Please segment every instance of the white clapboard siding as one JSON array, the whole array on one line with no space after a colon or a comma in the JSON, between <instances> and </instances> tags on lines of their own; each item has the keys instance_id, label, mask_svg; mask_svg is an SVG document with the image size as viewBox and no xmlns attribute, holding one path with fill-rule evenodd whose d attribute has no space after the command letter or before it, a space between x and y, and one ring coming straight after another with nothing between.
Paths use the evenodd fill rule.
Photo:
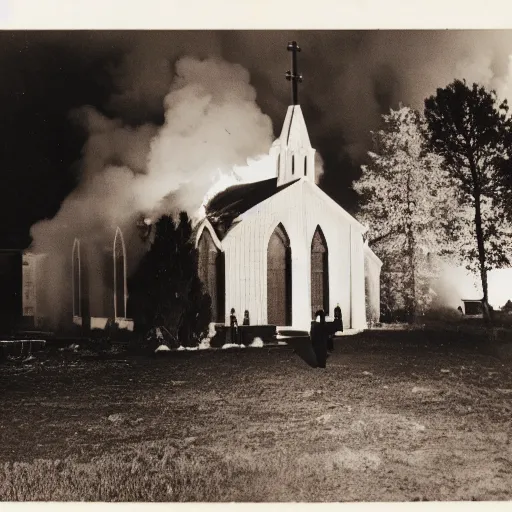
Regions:
<instances>
[{"instance_id":1,"label":"white clapboard siding","mask_svg":"<svg viewBox=\"0 0 512 512\"><path fill-rule=\"evenodd\" d=\"M293 105L288 107L280 137L272 145L270 153L277 166L277 185L291 184L274 195L240 215L222 241L222 248L225 253L225 288L226 322L228 322L231 308L235 308L239 320L247 308L252 324L267 324L267 250L270 238L275 228L282 223L290 240L292 263L292 326L301 329L309 329L311 318L311 243L318 225L321 229L327 243L329 283L329 316L333 316L334 307L339 303L346 328L362 329L366 327L365 288L365 258L363 238L366 228L314 184L314 163L315 151L311 145L306 125L300 106ZM308 160L306 177L304 170L304 158Z\"/></svg>"},{"instance_id":2,"label":"white clapboard siding","mask_svg":"<svg viewBox=\"0 0 512 512\"><path fill-rule=\"evenodd\" d=\"M382 262L373 252L367 244L364 245L365 263L365 268L366 276L369 282L369 292L370 296L366 298L373 316L373 320L378 321L380 318L380 278Z\"/></svg>"},{"instance_id":3,"label":"white clapboard siding","mask_svg":"<svg viewBox=\"0 0 512 512\"><path fill-rule=\"evenodd\" d=\"M225 252L226 272L226 322L228 322L230 309L235 308L238 317L242 318L243 312L248 309L252 324L267 324L267 249L270 237L279 223L283 225L290 239L292 258L292 326L304 329L308 328L311 320L311 291L310 286L311 244L317 225L321 228L327 242L329 273L329 313L332 317L335 304L340 303L345 325L357 329L362 329L366 327L364 287L364 257L362 233L365 228L349 215L314 184L306 180L300 180L241 215L221 244Z\"/></svg>"},{"instance_id":4,"label":"white clapboard siding","mask_svg":"<svg viewBox=\"0 0 512 512\"><path fill-rule=\"evenodd\" d=\"M354 329L363 329L367 327L366 318L365 291L364 274L364 258L363 241L361 233L352 225L351 228L351 288L351 327Z\"/></svg>"}]
</instances>

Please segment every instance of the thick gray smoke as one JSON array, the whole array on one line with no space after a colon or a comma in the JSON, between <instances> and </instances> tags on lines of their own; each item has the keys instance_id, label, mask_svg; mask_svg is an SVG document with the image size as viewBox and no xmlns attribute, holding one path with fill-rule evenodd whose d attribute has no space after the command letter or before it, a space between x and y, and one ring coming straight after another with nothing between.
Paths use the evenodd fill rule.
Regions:
<instances>
[{"instance_id":1,"label":"thick gray smoke","mask_svg":"<svg viewBox=\"0 0 512 512\"><path fill-rule=\"evenodd\" d=\"M197 211L218 172L229 173L234 167L246 164L247 160L268 152L272 139L272 124L270 118L262 113L255 101L256 92L249 82L249 72L241 66L214 59L201 60L185 57L176 62L176 75L164 100L165 121L162 127L146 124L134 128L124 125L120 119L109 119L90 106L72 112L72 118L86 130L89 136L83 151L82 173L79 185L65 200L55 218L40 222L32 227L33 251L50 254L42 287L51 289L51 309L56 318L69 313L71 248L75 236L97 248L97 252L112 245L115 230L118 225L128 240L129 260L133 267L144 249L136 234L136 217L142 213L153 218L184 210L192 217ZM99 261L94 267L101 269Z\"/></svg>"}]
</instances>

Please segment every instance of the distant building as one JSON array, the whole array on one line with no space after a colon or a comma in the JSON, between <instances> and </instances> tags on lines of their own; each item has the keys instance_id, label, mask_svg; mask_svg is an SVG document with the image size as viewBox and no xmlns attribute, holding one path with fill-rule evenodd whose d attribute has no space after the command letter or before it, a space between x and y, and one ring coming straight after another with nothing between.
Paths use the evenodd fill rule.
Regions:
<instances>
[{"instance_id":1,"label":"distant building","mask_svg":"<svg viewBox=\"0 0 512 512\"><path fill-rule=\"evenodd\" d=\"M23 252L23 301L22 305L24 326L33 326L37 328L45 326L47 319L52 317L52 308L64 307L60 325L68 326L72 323L85 329L104 329L110 320L116 322L121 329L133 330L133 322L127 315L127 258L124 240L121 229L113 230L110 244L100 246L85 237L75 238L73 244L64 250L64 255L57 263L69 277L61 283L53 283L49 277L49 255L33 253L29 250ZM51 292L56 286L60 291L56 294ZM61 304L55 304L56 297L60 297Z\"/></svg>"},{"instance_id":2,"label":"distant building","mask_svg":"<svg viewBox=\"0 0 512 512\"><path fill-rule=\"evenodd\" d=\"M113 234L111 244L103 247L102 251L98 251L97 246L87 244L87 240L75 239L72 250L71 276L72 310L73 323L88 329L104 329L110 320L114 321L122 329L133 330L133 320L128 318L127 307L128 296L127 281L127 256L125 243L121 230L118 226Z\"/></svg>"},{"instance_id":3,"label":"distant building","mask_svg":"<svg viewBox=\"0 0 512 512\"><path fill-rule=\"evenodd\" d=\"M0 252L0 332L8 330L21 322L22 314L22 251L14 249L2 249Z\"/></svg>"}]
</instances>

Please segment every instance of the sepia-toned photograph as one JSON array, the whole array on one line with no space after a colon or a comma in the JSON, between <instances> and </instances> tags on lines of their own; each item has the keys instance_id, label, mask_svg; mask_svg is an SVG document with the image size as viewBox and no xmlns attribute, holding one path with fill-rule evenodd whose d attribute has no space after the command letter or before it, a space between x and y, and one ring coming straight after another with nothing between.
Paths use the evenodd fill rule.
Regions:
<instances>
[{"instance_id":1,"label":"sepia-toned photograph","mask_svg":"<svg viewBox=\"0 0 512 512\"><path fill-rule=\"evenodd\" d=\"M254 503L507 501L512 499L512 121L512 20L510 29L399 29L49 30L1 28L0 39L0 502L204 502Z\"/></svg>"}]
</instances>

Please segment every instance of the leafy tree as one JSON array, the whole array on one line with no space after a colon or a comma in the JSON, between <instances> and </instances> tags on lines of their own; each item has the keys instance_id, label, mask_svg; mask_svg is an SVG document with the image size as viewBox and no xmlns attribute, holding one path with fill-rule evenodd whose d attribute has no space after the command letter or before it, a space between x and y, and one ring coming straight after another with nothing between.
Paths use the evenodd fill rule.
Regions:
<instances>
[{"instance_id":1,"label":"leafy tree","mask_svg":"<svg viewBox=\"0 0 512 512\"><path fill-rule=\"evenodd\" d=\"M130 281L130 299L137 330L145 332L154 327L164 327L176 343L185 345L196 344L207 330L210 319L210 299L204 292L197 273L197 253L193 241L191 223L186 213L181 212L177 225L171 216L164 216L155 224L153 240L149 251L146 253Z\"/></svg>"},{"instance_id":2,"label":"leafy tree","mask_svg":"<svg viewBox=\"0 0 512 512\"><path fill-rule=\"evenodd\" d=\"M443 89L437 89L436 94L425 100L425 115L430 132L429 142L432 150L443 157L443 166L457 185L457 199L461 207L461 214L452 234L459 241L459 253L461 260L465 261L468 269L480 273L483 293L482 305L485 319L490 320L487 271L509 264L505 246L511 242L507 237L507 223L503 220L504 210L504 189L500 171L503 167L507 141L510 135L510 122L507 116L508 106L506 100L499 105L495 91L487 91L476 83L469 87L465 81L456 80Z\"/></svg>"},{"instance_id":3,"label":"leafy tree","mask_svg":"<svg viewBox=\"0 0 512 512\"><path fill-rule=\"evenodd\" d=\"M426 308L432 297L430 281L437 271L429 254L448 245L443 227L453 214L454 205L447 173L442 169L440 156L425 150L425 123L420 113L406 106L400 106L399 110L391 110L389 114L383 116L383 129L372 133L376 152L369 152L370 163L362 167L363 171L361 179L353 186L362 197L361 216L363 221L369 225L369 242L383 261L381 297L384 311L402 310L407 318L412 319Z\"/></svg>"}]
</instances>

